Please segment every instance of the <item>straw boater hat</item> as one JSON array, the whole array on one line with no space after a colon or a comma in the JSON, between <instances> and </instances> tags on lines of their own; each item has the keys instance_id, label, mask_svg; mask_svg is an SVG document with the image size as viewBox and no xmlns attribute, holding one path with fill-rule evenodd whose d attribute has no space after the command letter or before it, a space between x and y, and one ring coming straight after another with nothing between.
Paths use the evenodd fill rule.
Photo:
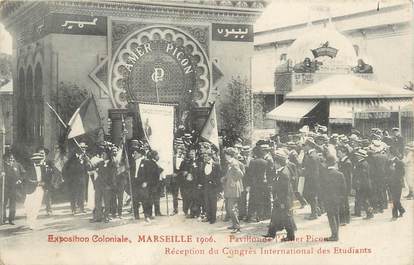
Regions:
<instances>
[{"instance_id":1,"label":"straw boater hat","mask_svg":"<svg viewBox=\"0 0 414 265\"><path fill-rule=\"evenodd\" d=\"M224 152L225 154L230 156L234 158L237 157L238 152L237 149L236 149L232 147L229 147L225 149Z\"/></svg>"},{"instance_id":2,"label":"straw boater hat","mask_svg":"<svg viewBox=\"0 0 414 265\"><path fill-rule=\"evenodd\" d=\"M304 125L300 130L299 128L299 132L304 133L309 133L309 126L308 125Z\"/></svg>"},{"instance_id":3,"label":"straw boater hat","mask_svg":"<svg viewBox=\"0 0 414 265\"><path fill-rule=\"evenodd\" d=\"M81 142L80 144L79 142L79 147L82 148L88 148L88 146L85 142Z\"/></svg>"},{"instance_id":4,"label":"straw boater hat","mask_svg":"<svg viewBox=\"0 0 414 265\"><path fill-rule=\"evenodd\" d=\"M285 164L287 159L288 159L288 154L284 151L286 150L278 149L274 152L274 156L273 156L275 160L275 162L279 162L278 163L283 165Z\"/></svg>"},{"instance_id":5,"label":"straw boater hat","mask_svg":"<svg viewBox=\"0 0 414 265\"><path fill-rule=\"evenodd\" d=\"M242 152L249 152L251 149L252 148L248 145L246 145L242 147Z\"/></svg>"},{"instance_id":6,"label":"straw boater hat","mask_svg":"<svg viewBox=\"0 0 414 265\"><path fill-rule=\"evenodd\" d=\"M44 156L42 154L38 153L34 153L31 157L31 160L40 160L44 159Z\"/></svg>"},{"instance_id":7,"label":"straw boater hat","mask_svg":"<svg viewBox=\"0 0 414 265\"><path fill-rule=\"evenodd\" d=\"M358 157L364 158L368 157L368 154L366 150L362 149L359 149L353 154Z\"/></svg>"}]
</instances>

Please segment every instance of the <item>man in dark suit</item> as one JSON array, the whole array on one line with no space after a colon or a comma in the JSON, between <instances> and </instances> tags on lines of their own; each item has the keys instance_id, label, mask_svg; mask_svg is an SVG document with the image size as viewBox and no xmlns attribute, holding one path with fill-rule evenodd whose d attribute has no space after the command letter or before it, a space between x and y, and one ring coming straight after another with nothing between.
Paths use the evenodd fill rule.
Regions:
<instances>
[{"instance_id":1,"label":"man in dark suit","mask_svg":"<svg viewBox=\"0 0 414 265\"><path fill-rule=\"evenodd\" d=\"M286 162L289 156L282 150L276 150L274 157L274 164L276 171L275 177L273 185L275 194L272 211L271 221L269 226L268 233L263 237L268 237L275 238L277 232L285 229L287 233L286 237L281 240L284 241L291 241L295 240L295 231L297 228L295 222L293 218L293 200L294 194L291 181L291 175L290 170L286 166Z\"/></svg>"},{"instance_id":2,"label":"man in dark suit","mask_svg":"<svg viewBox=\"0 0 414 265\"><path fill-rule=\"evenodd\" d=\"M249 198L247 220L249 223L255 217L257 222L265 219L265 204L267 188L269 184L266 177L271 174L266 174L268 168L268 163L264 158L265 153L260 148L256 146L253 150L253 154L254 158L250 162L246 172L245 184L248 185L246 189L249 190L250 197Z\"/></svg>"},{"instance_id":3,"label":"man in dark suit","mask_svg":"<svg viewBox=\"0 0 414 265\"><path fill-rule=\"evenodd\" d=\"M392 216L393 220L395 220L399 217L403 217L405 210L401 203L401 197L402 189L404 186L405 164L399 157L399 153L395 152L396 153L392 153L392 157L387 164L388 174L388 184L390 188L391 198L393 203Z\"/></svg>"},{"instance_id":4,"label":"man in dark suit","mask_svg":"<svg viewBox=\"0 0 414 265\"><path fill-rule=\"evenodd\" d=\"M338 241L339 237L340 211L340 207L343 201L346 196L346 187L344 175L336 168L336 164L335 159L332 155L326 155L326 161L327 169L322 176L321 183L323 194L323 199L326 210L330 228L331 230L331 237L324 239L327 241Z\"/></svg>"},{"instance_id":5,"label":"man in dark suit","mask_svg":"<svg viewBox=\"0 0 414 265\"><path fill-rule=\"evenodd\" d=\"M312 138L308 138L305 142L304 151L305 151L305 155L303 159L303 171L305 179L304 189L303 193L305 198L309 203L311 207L311 215L306 219L310 220L317 219L320 212L318 205L318 196L320 193L320 161L316 150L317 146Z\"/></svg>"},{"instance_id":6,"label":"man in dark suit","mask_svg":"<svg viewBox=\"0 0 414 265\"><path fill-rule=\"evenodd\" d=\"M378 212L382 213L384 209L386 209L388 204L386 190L386 166L388 161L387 156L384 152L378 140L373 140L369 151L367 160L370 167L370 177L372 181L372 191L371 204L373 208L374 212Z\"/></svg>"},{"instance_id":7,"label":"man in dark suit","mask_svg":"<svg viewBox=\"0 0 414 265\"><path fill-rule=\"evenodd\" d=\"M219 164L218 164L213 161L211 152L207 152L203 154L203 161L201 164L200 170L199 179L203 180L203 188L204 186L203 192L205 209L206 213L206 217L205 221L207 221L211 224L216 223L217 203L217 196L221 189L221 185L220 181L221 175L220 168Z\"/></svg>"},{"instance_id":8,"label":"man in dark suit","mask_svg":"<svg viewBox=\"0 0 414 265\"><path fill-rule=\"evenodd\" d=\"M370 168L368 163L365 159L369 156L366 151L362 149L358 149L354 154L356 161L355 167L353 173L353 185L356 191L355 200L359 202L360 205L355 205L355 216L361 216L361 208L364 209L367 215L365 219L370 219L374 217L373 210L371 206L370 201L372 190L372 182L370 176Z\"/></svg>"},{"instance_id":9,"label":"man in dark suit","mask_svg":"<svg viewBox=\"0 0 414 265\"><path fill-rule=\"evenodd\" d=\"M109 222L109 216L111 203L112 191L115 183L116 169L116 165L111 154L111 150L106 146L98 146L98 155L101 160L98 163L96 167L97 175L96 179L94 179L95 195L95 206L94 217L90 222ZM104 204L104 209L102 206L102 200Z\"/></svg>"},{"instance_id":10,"label":"man in dark suit","mask_svg":"<svg viewBox=\"0 0 414 265\"><path fill-rule=\"evenodd\" d=\"M338 163L338 170L344 175L346 187L346 196L343 197L343 202L341 203L339 216L340 218L340 224L343 225L350 223L350 207L348 197L350 193L351 189L352 174L353 170L353 165L348 155L348 149L344 146L342 145L337 147L337 155L339 160Z\"/></svg>"},{"instance_id":11,"label":"man in dark suit","mask_svg":"<svg viewBox=\"0 0 414 265\"><path fill-rule=\"evenodd\" d=\"M81 213L85 213L84 207L86 184L88 180L88 175L87 171L91 168L90 161L86 153L87 145L83 142L79 144L77 152L66 162L62 171L63 177L68 186L69 191L70 195L70 202L71 206L72 214L77 214L77 206Z\"/></svg>"},{"instance_id":12,"label":"man in dark suit","mask_svg":"<svg viewBox=\"0 0 414 265\"><path fill-rule=\"evenodd\" d=\"M180 189L182 197L183 203L183 211L186 217L195 217L192 211L189 215L189 211L194 203L193 193L194 193L196 186L196 176L198 175L199 167L198 163L196 161L196 151L197 150L193 149L188 150L186 159L182 161L179 168L178 179L181 184Z\"/></svg>"},{"instance_id":13,"label":"man in dark suit","mask_svg":"<svg viewBox=\"0 0 414 265\"><path fill-rule=\"evenodd\" d=\"M135 219L139 219L139 205L141 204L144 210L145 222L150 223L151 209L152 205L150 199L150 188L149 184L151 181L149 173L149 163L145 156L146 153L144 149L134 146L131 149L133 159L130 165L130 173L132 185L133 206L133 210Z\"/></svg>"},{"instance_id":14,"label":"man in dark suit","mask_svg":"<svg viewBox=\"0 0 414 265\"><path fill-rule=\"evenodd\" d=\"M7 153L4 157L4 173L5 183L4 196L3 213L4 223L6 220L6 207L8 202L9 208L8 222L10 225L14 225L14 222L16 210L16 201L18 185L21 184L24 178L25 171L22 165L15 161L13 153Z\"/></svg>"},{"instance_id":15,"label":"man in dark suit","mask_svg":"<svg viewBox=\"0 0 414 265\"><path fill-rule=\"evenodd\" d=\"M158 164L159 158L158 151L152 150L148 152L147 156L149 164L148 171L147 170L148 176L149 182L148 182L150 190L151 212L150 217L152 220L152 210L154 205L154 212L155 216L162 216L160 209L160 199L163 185L162 187L161 175L163 170Z\"/></svg>"},{"instance_id":16,"label":"man in dark suit","mask_svg":"<svg viewBox=\"0 0 414 265\"><path fill-rule=\"evenodd\" d=\"M395 153L398 152L398 156L402 158L403 156L404 158L404 150L405 146L404 139L402 136L399 128L392 128L392 133L393 133L391 150Z\"/></svg>"}]
</instances>

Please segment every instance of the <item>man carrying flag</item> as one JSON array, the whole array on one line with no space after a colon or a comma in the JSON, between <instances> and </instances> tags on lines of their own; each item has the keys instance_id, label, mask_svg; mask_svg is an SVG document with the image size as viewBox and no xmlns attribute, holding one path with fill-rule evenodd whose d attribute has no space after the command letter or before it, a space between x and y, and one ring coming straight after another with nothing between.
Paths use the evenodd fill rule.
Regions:
<instances>
[{"instance_id":1,"label":"man carrying flag","mask_svg":"<svg viewBox=\"0 0 414 265\"><path fill-rule=\"evenodd\" d=\"M211 108L208 118L205 123L204 126L201 131L200 137L204 140L209 142L216 147L217 150L219 150L219 141L217 125L216 111L215 107L215 103L214 103Z\"/></svg>"},{"instance_id":2,"label":"man carrying flag","mask_svg":"<svg viewBox=\"0 0 414 265\"><path fill-rule=\"evenodd\" d=\"M87 146L84 142L79 144L75 137L82 135L95 130L101 128L100 118L94 97L90 96L82 102L78 109L75 112L67 124L63 121L54 109L47 103L48 106L56 116L61 123L68 131L68 139L73 139L75 142L78 148L75 153L65 164L62 170L63 178L69 187L71 195L71 205L72 213L76 215L76 207L79 207L80 212L84 212L85 188L86 190L88 176L87 171L91 169L90 160L86 153Z\"/></svg>"}]
</instances>

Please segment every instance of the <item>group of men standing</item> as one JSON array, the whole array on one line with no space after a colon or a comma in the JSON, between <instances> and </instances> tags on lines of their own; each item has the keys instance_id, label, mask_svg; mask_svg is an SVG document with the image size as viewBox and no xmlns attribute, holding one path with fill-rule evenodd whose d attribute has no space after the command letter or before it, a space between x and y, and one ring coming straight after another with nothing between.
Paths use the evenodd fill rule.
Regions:
<instances>
[{"instance_id":1,"label":"group of men standing","mask_svg":"<svg viewBox=\"0 0 414 265\"><path fill-rule=\"evenodd\" d=\"M89 182L93 186L94 206L92 222L108 222L111 218L122 217L125 193L130 196L134 218L139 219L142 205L145 222L149 223L156 216L161 216L160 201L165 184L173 199L173 214L178 214L180 195L182 200L182 210L187 218L198 218L211 224L217 222L218 200L224 196L226 213L225 220L231 220L230 228L234 234L241 231L240 221L257 222L270 218L270 225L265 237L275 238L277 232L284 229L288 232L283 241L295 240L296 226L293 209L295 199L303 206L310 204L310 214L305 219L314 220L326 212L332 235L325 240L334 241L339 240L339 225L345 225L351 221L350 195L354 197L354 216L361 216L364 211L368 220L381 213L388 207L389 200L393 203L392 220L402 217L406 211L400 202L406 168L413 166L413 146L405 146L397 128L393 129L393 137L375 127L366 138L357 133L348 136L335 134L329 136L318 128L312 131L305 127L300 130L299 137L285 141L259 140L253 148L242 146L242 140L232 146L223 148L221 153L208 143L189 144L183 139L175 139L174 174L165 177L158 163L159 157L156 151L147 149L138 141L133 141L128 145L129 154L109 142L99 143L94 156L88 156L86 143L80 143L72 156L60 165L47 159L48 149L40 148L32 155L30 165L25 168L16 162L12 153L6 154L4 163L5 189L5 205L9 207L8 223L14 224L17 188L23 184L26 196L25 207L29 228L36 227L36 220L43 199L48 214L52 213L50 192L64 182L69 192L71 210L73 214L85 212L85 201ZM407 198L412 198L413 184L412 178L408 177L409 191Z\"/></svg>"}]
</instances>

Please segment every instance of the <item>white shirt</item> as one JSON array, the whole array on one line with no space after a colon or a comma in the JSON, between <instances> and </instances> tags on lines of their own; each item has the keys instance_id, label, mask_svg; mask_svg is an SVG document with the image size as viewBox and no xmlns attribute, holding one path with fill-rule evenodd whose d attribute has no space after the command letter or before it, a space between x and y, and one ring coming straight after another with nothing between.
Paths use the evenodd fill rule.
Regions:
<instances>
[{"instance_id":1,"label":"white shirt","mask_svg":"<svg viewBox=\"0 0 414 265\"><path fill-rule=\"evenodd\" d=\"M141 162L143 158L142 157L135 160L135 172L134 177L137 178L138 176L138 171L141 164Z\"/></svg>"},{"instance_id":2,"label":"white shirt","mask_svg":"<svg viewBox=\"0 0 414 265\"><path fill-rule=\"evenodd\" d=\"M36 177L37 181L41 181L41 169L40 165L36 165L36 164L34 165L35 169Z\"/></svg>"}]
</instances>

